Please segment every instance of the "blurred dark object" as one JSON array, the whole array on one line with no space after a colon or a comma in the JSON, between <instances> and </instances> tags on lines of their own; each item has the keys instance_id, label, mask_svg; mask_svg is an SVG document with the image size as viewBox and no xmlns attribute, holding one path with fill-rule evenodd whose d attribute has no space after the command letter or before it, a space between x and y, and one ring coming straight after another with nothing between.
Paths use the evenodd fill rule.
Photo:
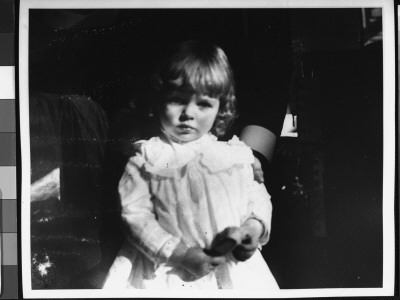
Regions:
<instances>
[{"instance_id":1,"label":"blurred dark object","mask_svg":"<svg viewBox=\"0 0 400 300\"><path fill-rule=\"evenodd\" d=\"M63 288L71 286L70 280L99 263L101 259L98 234L100 226L100 215L104 193L104 161L108 130L108 120L100 105L87 97L78 95L59 95L42 93L30 96L30 124L32 183L36 182L54 170L59 169L58 186L60 190L57 197L53 197L40 199L40 195L35 195L36 202L31 203L31 240L32 262L32 285L34 289L47 288Z\"/></svg>"},{"instance_id":2,"label":"blurred dark object","mask_svg":"<svg viewBox=\"0 0 400 300\"><path fill-rule=\"evenodd\" d=\"M33 203L31 206L31 242L32 264L32 289L46 289L83 288L100 287L101 282L96 282L87 276L81 277L89 270L97 266L101 259L98 236L98 232L100 225L100 214L85 209L73 208L64 204L56 199L49 199L49 200ZM80 276L81 282L75 280Z\"/></svg>"},{"instance_id":3,"label":"blurred dark object","mask_svg":"<svg viewBox=\"0 0 400 300\"><path fill-rule=\"evenodd\" d=\"M382 8L362 8L362 17L363 39L363 45L366 46L376 42L382 42Z\"/></svg>"},{"instance_id":4,"label":"blurred dark object","mask_svg":"<svg viewBox=\"0 0 400 300\"><path fill-rule=\"evenodd\" d=\"M274 209L271 240L268 247L263 247L263 252L281 288L351 288L382 287L383 229L382 225L383 135L383 60L382 43L378 41L351 51L326 51L304 52L298 56L300 69L294 68L301 75L294 78L291 94L298 118L298 138L281 138L277 146L277 151L272 167L274 176L272 192Z\"/></svg>"},{"instance_id":5,"label":"blurred dark object","mask_svg":"<svg viewBox=\"0 0 400 300\"><path fill-rule=\"evenodd\" d=\"M36 181L56 168L60 168L61 199L64 204L79 207L101 208L99 200L103 193L103 169L108 130L108 119L103 109L94 101L88 97L77 95L60 95L44 93L30 96L30 123L32 183Z\"/></svg>"}]
</instances>

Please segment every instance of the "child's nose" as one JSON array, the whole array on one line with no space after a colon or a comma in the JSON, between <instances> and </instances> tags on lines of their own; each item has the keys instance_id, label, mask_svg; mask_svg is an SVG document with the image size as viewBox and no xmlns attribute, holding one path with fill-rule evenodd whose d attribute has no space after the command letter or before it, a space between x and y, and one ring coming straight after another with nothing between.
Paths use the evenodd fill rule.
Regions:
<instances>
[{"instance_id":1,"label":"child's nose","mask_svg":"<svg viewBox=\"0 0 400 300\"><path fill-rule=\"evenodd\" d=\"M193 119L195 112L196 105L191 102L188 102L183 108L182 113L180 117L181 120Z\"/></svg>"}]
</instances>

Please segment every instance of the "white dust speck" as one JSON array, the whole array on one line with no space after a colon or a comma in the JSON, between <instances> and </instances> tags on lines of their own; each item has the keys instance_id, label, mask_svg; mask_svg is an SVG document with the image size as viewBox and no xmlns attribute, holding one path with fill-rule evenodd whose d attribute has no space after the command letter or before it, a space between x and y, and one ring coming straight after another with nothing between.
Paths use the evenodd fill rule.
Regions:
<instances>
[{"instance_id":1,"label":"white dust speck","mask_svg":"<svg viewBox=\"0 0 400 300\"><path fill-rule=\"evenodd\" d=\"M37 268L41 276L44 276L48 274L48 269L54 264L50 262L48 255L45 256L45 261L37 266Z\"/></svg>"}]
</instances>

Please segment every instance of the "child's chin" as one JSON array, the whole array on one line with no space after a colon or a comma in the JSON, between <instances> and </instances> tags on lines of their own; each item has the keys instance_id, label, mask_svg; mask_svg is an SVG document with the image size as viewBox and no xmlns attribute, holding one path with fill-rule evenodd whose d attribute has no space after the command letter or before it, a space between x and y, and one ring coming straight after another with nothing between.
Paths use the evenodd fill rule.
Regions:
<instances>
[{"instance_id":1,"label":"child's chin","mask_svg":"<svg viewBox=\"0 0 400 300\"><path fill-rule=\"evenodd\" d=\"M197 140L198 138L197 136L187 135L183 135L182 137L182 135L178 137L179 140L183 142L191 142Z\"/></svg>"},{"instance_id":2,"label":"child's chin","mask_svg":"<svg viewBox=\"0 0 400 300\"><path fill-rule=\"evenodd\" d=\"M187 143L187 142L191 142L196 140L200 137L197 135L192 133L188 133L186 134L180 134L175 136L175 138L182 142Z\"/></svg>"}]
</instances>

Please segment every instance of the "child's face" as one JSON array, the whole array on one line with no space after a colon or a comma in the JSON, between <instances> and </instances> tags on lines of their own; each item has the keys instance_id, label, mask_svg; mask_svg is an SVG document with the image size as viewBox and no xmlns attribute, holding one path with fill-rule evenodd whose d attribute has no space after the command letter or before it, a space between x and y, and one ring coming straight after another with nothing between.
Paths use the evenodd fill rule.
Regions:
<instances>
[{"instance_id":1,"label":"child's face","mask_svg":"<svg viewBox=\"0 0 400 300\"><path fill-rule=\"evenodd\" d=\"M161 125L166 132L180 141L185 142L194 141L210 131L213 125L218 112L220 103L219 99L210 97L205 95L200 95L189 92L174 91L166 97L164 104L161 107L159 112Z\"/></svg>"}]
</instances>

